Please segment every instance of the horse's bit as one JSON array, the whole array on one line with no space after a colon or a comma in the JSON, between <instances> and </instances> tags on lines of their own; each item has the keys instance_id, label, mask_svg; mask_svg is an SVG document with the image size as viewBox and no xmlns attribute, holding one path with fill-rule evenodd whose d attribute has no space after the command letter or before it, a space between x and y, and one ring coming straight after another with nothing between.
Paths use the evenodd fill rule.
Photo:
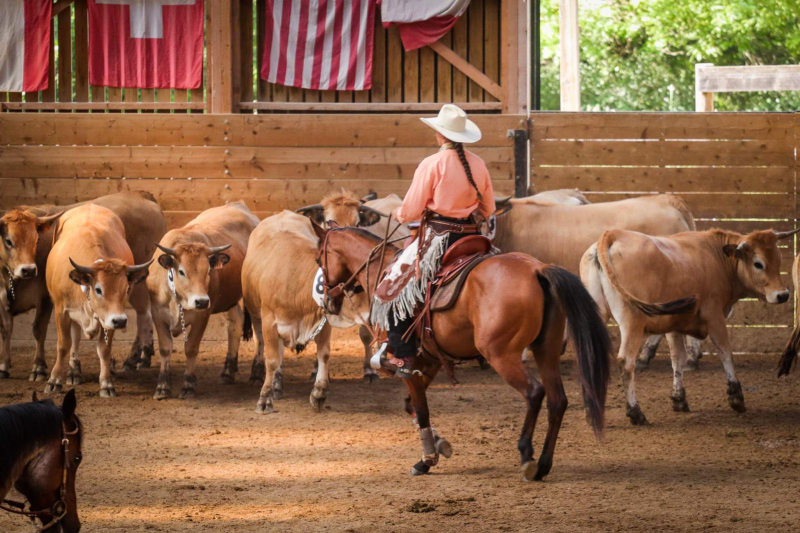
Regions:
<instances>
[{"instance_id":1,"label":"horse's bit","mask_svg":"<svg viewBox=\"0 0 800 533\"><path fill-rule=\"evenodd\" d=\"M66 502L66 489L68 469L69 437L77 435L80 427L76 424L75 430L71 431L67 431L65 426L62 421L62 439L61 443L63 456L62 477L61 483L59 489L60 499L54 503L50 509L35 511L24 511L25 503L7 499L3 500L0 504L0 510L29 517L37 532L41 532L51 527L61 521L66 515L68 510ZM50 521L40 527L35 525L35 519L43 515L49 515L53 517Z\"/></svg>"}]
</instances>

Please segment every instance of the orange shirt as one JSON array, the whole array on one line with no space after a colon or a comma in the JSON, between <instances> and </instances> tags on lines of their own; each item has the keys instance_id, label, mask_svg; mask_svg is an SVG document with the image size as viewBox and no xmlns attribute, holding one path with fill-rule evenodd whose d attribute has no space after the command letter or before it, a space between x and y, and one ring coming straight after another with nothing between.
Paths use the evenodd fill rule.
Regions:
<instances>
[{"instance_id":1,"label":"orange shirt","mask_svg":"<svg viewBox=\"0 0 800 533\"><path fill-rule=\"evenodd\" d=\"M405 197L402 205L395 214L398 221L405 223L420 220L426 208L446 217L457 218L467 218L477 207L484 217L488 218L496 210L492 184L488 170L483 160L478 156L469 151L465 152L475 183L481 192L483 199L479 202L475 190L470 183L455 149L444 149L424 159L417 168L411 186Z\"/></svg>"}]
</instances>

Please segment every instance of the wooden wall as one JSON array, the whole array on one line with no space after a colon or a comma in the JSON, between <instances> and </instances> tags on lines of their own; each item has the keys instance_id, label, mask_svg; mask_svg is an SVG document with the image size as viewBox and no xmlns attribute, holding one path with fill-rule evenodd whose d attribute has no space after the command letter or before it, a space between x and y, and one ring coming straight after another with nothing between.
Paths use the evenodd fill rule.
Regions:
<instances>
[{"instance_id":1,"label":"wooden wall","mask_svg":"<svg viewBox=\"0 0 800 533\"><path fill-rule=\"evenodd\" d=\"M798 161L796 153L800 139L800 114L750 113L701 114L696 113L539 113L532 116L532 164L531 183L538 189L579 188L592 203L656 193L676 193L687 201L697 221L698 229L720 228L741 232L770 228L786 230L798 224ZM773 305L751 300L738 303L730 320L735 351L781 351L787 341L794 318L793 304ZM788 272L797 249L793 241L784 241L783 248L785 280L791 286Z\"/></svg>"}]
</instances>

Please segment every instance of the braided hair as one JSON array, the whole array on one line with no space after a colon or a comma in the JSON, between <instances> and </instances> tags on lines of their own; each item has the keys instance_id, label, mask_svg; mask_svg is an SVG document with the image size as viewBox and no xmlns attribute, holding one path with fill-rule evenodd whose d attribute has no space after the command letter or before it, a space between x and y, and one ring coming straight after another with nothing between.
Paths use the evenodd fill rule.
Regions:
<instances>
[{"instance_id":1,"label":"braided hair","mask_svg":"<svg viewBox=\"0 0 800 533\"><path fill-rule=\"evenodd\" d=\"M452 143L453 147L456 151L460 161L463 166L468 180L475 191L477 195L478 200L482 201L483 197L475 182L468 162L466 158L465 152L462 143Z\"/></svg>"}]
</instances>

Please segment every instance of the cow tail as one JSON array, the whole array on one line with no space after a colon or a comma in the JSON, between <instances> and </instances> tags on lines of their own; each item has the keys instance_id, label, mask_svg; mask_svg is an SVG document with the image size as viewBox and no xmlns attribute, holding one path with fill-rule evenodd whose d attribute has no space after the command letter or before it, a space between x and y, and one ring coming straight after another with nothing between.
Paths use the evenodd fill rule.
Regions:
<instances>
[{"instance_id":1,"label":"cow tail","mask_svg":"<svg viewBox=\"0 0 800 533\"><path fill-rule=\"evenodd\" d=\"M613 233L606 231L601 237L597 244L596 258L598 266L604 273L615 290L627 301L647 316L680 314L692 311L697 303L695 296L677 299L669 302L653 304L640 300L623 287L616 274L609 255L609 250L613 243Z\"/></svg>"},{"instance_id":2,"label":"cow tail","mask_svg":"<svg viewBox=\"0 0 800 533\"><path fill-rule=\"evenodd\" d=\"M595 302L578 277L562 268L550 265L538 273L540 284L559 304L566 316L570 336L573 340L577 353L578 371L589 421L598 436L603 434L606 397L610 373L609 357L611 346L608 331Z\"/></svg>"},{"instance_id":3,"label":"cow tail","mask_svg":"<svg viewBox=\"0 0 800 533\"><path fill-rule=\"evenodd\" d=\"M244 308L244 316L242 338L243 340L248 342L252 340L253 336L252 318L246 306Z\"/></svg>"}]
</instances>

